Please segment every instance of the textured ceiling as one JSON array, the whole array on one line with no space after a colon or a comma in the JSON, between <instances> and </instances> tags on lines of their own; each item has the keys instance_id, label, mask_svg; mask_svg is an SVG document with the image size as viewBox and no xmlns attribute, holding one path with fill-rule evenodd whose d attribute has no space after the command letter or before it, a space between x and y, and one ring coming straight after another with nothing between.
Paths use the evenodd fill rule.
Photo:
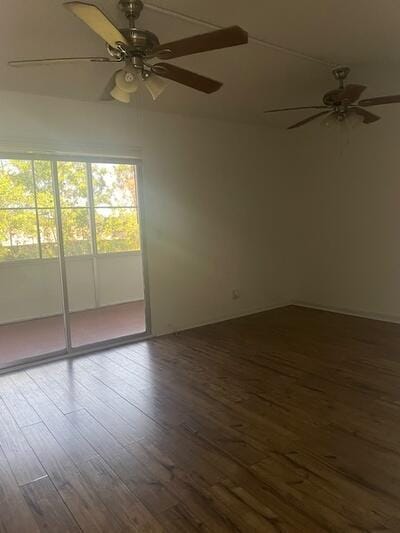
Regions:
<instances>
[{"instance_id":1,"label":"textured ceiling","mask_svg":"<svg viewBox=\"0 0 400 533\"><path fill-rule=\"evenodd\" d=\"M240 24L255 38L275 43L324 60L328 63L346 64L353 68L352 81L367 84L371 96L400 90L400 5L394 0L380 0L376 2L361 0L306 0L297 3L292 0L217 0L154 0L152 4L221 26ZM225 82L222 91L214 95L207 96L171 83L167 91L155 104L144 91L140 96L138 105L160 111L229 119L283 126L301 118L303 113L281 116L264 116L262 112L266 108L319 103L322 93L335 86L329 66L310 61L251 42L248 46L193 56L175 61L180 65ZM62 65L16 69L7 66L7 61L12 59L83 55L104 55L105 47L100 39L64 9L60 0L2 0L2 15L0 21L0 90L9 90L84 100L97 101L115 68L109 65ZM156 32L162 42L210 30L206 27L180 19L146 8L138 26ZM117 9L117 0L97 0L97 4L122 27L125 21ZM122 105L106 103L102 105Z\"/></svg>"}]
</instances>

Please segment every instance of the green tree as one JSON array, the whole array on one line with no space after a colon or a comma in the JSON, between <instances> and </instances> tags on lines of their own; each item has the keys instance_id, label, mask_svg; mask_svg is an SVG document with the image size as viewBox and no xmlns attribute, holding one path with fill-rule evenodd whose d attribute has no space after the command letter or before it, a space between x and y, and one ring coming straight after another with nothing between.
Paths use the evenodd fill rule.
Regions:
<instances>
[{"instance_id":1,"label":"green tree","mask_svg":"<svg viewBox=\"0 0 400 533\"><path fill-rule=\"evenodd\" d=\"M52 169L50 161L36 161L22 160L0 160L0 260L35 258L41 253L43 257L56 257L58 253L57 235L55 218ZM134 168L130 165L92 164L97 242L99 253L140 250L140 234L137 214L136 183ZM57 162L65 250L67 255L92 254L90 219L88 199L87 167L84 162ZM38 232L40 236L40 251L39 253Z\"/></svg>"},{"instance_id":2,"label":"green tree","mask_svg":"<svg viewBox=\"0 0 400 533\"><path fill-rule=\"evenodd\" d=\"M18 161L0 160L0 240L3 244L0 248L0 259L14 259L38 257L36 217L33 190L33 178L32 165L30 161Z\"/></svg>"}]
</instances>

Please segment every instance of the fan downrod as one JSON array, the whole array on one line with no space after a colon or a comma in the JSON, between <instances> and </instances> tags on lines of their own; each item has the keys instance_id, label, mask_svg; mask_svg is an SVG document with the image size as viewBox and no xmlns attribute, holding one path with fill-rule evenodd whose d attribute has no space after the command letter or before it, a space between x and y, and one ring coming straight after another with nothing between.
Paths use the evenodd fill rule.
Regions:
<instances>
[{"instance_id":1,"label":"fan downrod","mask_svg":"<svg viewBox=\"0 0 400 533\"><path fill-rule=\"evenodd\" d=\"M335 78L340 84L340 88L343 89L344 87L344 82L347 78L350 72L350 68L348 67L338 67L334 69L333 68L332 73Z\"/></svg>"},{"instance_id":2,"label":"fan downrod","mask_svg":"<svg viewBox=\"0 0 400 533\"><path fill-rule=\"evenodd\" d=\"M340 96L345 87L345 81L350 73L350 68L348 67L341 66L331 70L334 77L339 83L339 88L332 90L325 94L323 98L323 102L326 106L333 107L338 107L342 104Z\"/></svg>"},{"instance_id":3,"label":"fan downrod","mask_svg":"<svg viewBox=\"0 0 400 533\"><path fill-rule=\"evenodd\" d=\"M118 5L120 9L125 15L129 21L130 27L134 27L137 19L139 18L144 7L142 0L119 0Z\"/></svg>"}]
</instances>

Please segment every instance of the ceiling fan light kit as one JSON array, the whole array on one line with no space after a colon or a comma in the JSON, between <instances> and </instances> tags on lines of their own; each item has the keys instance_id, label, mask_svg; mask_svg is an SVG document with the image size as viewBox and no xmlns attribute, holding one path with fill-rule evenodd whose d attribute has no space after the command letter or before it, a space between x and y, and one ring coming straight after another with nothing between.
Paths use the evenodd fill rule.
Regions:
<instances>
[{"instance_id":1,"label":"ceiling fan light kit","mask_svg":"<svg viewBox=\"0 0 400 533\"><path fill-rule=\"evenodd\" d=\"M351 110L350 111L347 116L346 120L346 124L348 124L349 125L351 129L357 129L363 125L364 124L365 124L364 120L365 120L363 116Z\"/></svg>"},{"instance_id":2,"label":"ceiling fan light kit","mask_svg":"<svg viewBox=\"0 0 400 533\"><path fill-rule=\"evenodd\" d=\"M153 100L157 100L162 94L168 86L168 81L158 76L153 73L150 73L145 76L144 82L146 87L149 91L153 99Z\"/></svg>"},{"instance_id":3,"label":"ceiling fan light kit","mask_svg":"<svg viewBox=\"0 0 400 533\"><path fill-rule=\"evenodd\" d=\"M126 69L117 72L115 79L115 83L118 89L125 92L129 94L135 93L139 87L139 81L136 72Z\"/></svg>"},{"instance_id":4,"label":"ceiling fan light kit","mask_svg":"<svg viewBox=\"0 0 400 533\"><path fill-rule=\"evenodd\" d=\"M132 67L117 71L115 75L115 86L110 93L111 97L121 103L131 103L131 96L138 91L141 81L150 93L154 101L162 94L168 85L168 81L150 72L143 73L139 73Z\"/></svg>"},{"instance_id":5,"label":"ceiling fan light kit","mask_svg":"<svg viewBox=\"0 0 400 533\"><path fill-rule=\"evenodd\" d=\"M321 125L328 128L331 128L342 125L344 121L343 120L339 120L337 115L335 114L337 113L332 113L328 115L324 114L323 118L321 122Z\"/></svg>"},{"instance_id":6,"label":"ceiling fan light kit","mask_svg":"<svg viewBox=\"0 0 400 533\"><path fill-rule=\"evenodd\" d=\"M97 6L85 2L73 1L64 3L64 7L82 21L106 43L109 57L52 58L48 59L19 60L9 62L10 66L18 67L38 65L50 65L60 63L125 63L125 68L114 74L109 84L108 97L123 103L128 103L143 81L155 101L163 93L169 80L206 94L211 94L222 88L222 83L165 62L167 60L220 49L248 44L248 33L237 25L160 45L158 37L150 31L139 29L135 26L144 6L142 0L119 0L117 4L128 20L128 28L118 29ZM157 59L163 62L154 63Z\"/></svg>"},{"instance_id":7,"label":"ceiling fan light kit","mask_svg":"<svg viewBox=\"0 0 400 533\"><path fill-rule=\"evenodd\" d=\"M363 125L364 121L363 117L359 114L355 113L350 110L346 115L339 114L335 113L331 113L324 116L323 120L321 121L321 125L327 128L343 128L356 129Z\"/></svg>"},{"instance_id":8,"label":"ceiling fan light kit","mask_svg":"<svg viewBox=\"0 0 400 533\"><path fill-rule=\"evenodd\" d=\"M113 99L121 103L129 104L131 100L131 95L128 93L122 90L116 85L112 90L110 93Z\"/></svg>"},{"instance_id":9,"label":"ceiling fan light kit","mask_svg":"<svg viewBox=\"0 0 400 533\"><path fill-rule=\"evenodd\" d=\"M375 106L400 103L400 95L396 95L372 98L361 100L360 99L367 87L363 85L349 84L345 85L345 82L351 70L347 67L337 67L332 71L335 78L339 83L339 88L330 91L323 96L323 105L297 107L268 110L264 113L271 113L293 111L309 109L319 110L319 112L296 123L287 129L296 129L323 116L321 124L329 127L337 125L344 124L354 128L361 124L368 125L378 121L382 118L372 113L364 108Z\"/></svg>"}]
</instances>

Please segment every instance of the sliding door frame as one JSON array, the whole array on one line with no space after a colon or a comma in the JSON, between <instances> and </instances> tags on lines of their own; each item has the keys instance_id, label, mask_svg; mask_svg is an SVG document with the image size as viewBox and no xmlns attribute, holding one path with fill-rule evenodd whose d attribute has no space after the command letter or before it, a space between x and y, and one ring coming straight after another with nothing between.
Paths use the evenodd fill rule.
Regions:
<instances>
[{"instance_id":1,"label":"sliding door frame","mask_svg":"<svg viewBox=\"0 0 400 533\"><path fill-rule=\"evenodd\" d=\"M12 152L0 152L0 159L36 161L34 160L51 161L54 202L59 255L58 259L61 279L63 317L66 346L64 350L49 353L22 359L14 363L7 364L0 367L0 374L32 366L53 360L77 357L99 350L109 349L151 338L152 334L147 248L143 185L143 164L141 159L126 157L83 156L60 153ZM59 185L57 162L75 162L84 163L88 169L91 163L123 164L135 166L136 172L137 209L139 225L144 292L145 312L145 320L146 328L143 333L135 334L75 347L72 347L71 326L66 264ZM94 227L91 220L91 235L93 240ZM91 194L93 194L91 182Z\"/></svg>"}]
</instances>

